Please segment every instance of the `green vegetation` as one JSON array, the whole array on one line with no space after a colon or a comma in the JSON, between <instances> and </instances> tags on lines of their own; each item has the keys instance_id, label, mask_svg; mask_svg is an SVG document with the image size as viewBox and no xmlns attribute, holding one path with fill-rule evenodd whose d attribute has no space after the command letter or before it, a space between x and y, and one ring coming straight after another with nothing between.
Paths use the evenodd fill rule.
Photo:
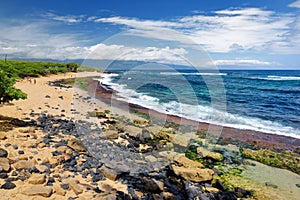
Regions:
<instances>
[{"instance_id":1,"label":"green vegetation","mask_svg":"<svg viewBox=\"0 0 300 200\"><path fill-rule=\"evenodd\" d=\"M298 174L300 174L300 158L299 154L294 153L290 152L284 152L278 153L280 152L274 152L270 150L264 149L255 150L247 149L241 149L241 153L243 157L257 161L267 165L280 168L287 169Z\"/></svg>"},{"instance_id":2,"label":"green vegetation","mask_svg":"<svg viewBox=\"0 0 300 200\"><path fill-rule=\"evenodd\" d=\"M43 76L49 74L53 74L69 72L75 72L79 69L79 65L73 62L65 64L61 63L51 62L34 62L18 60L7 60L9 61L0 60L0 69L3 69L4 71L8 71L13 74L15 78L34 77Z\"/></svg>"},{"instance_id":3,"label":"green vegetation","mask_svg":"<svg viewBox=\"0 0 300 200\"><path fill-rule=\"evenodd\" d=\"M77 64L73 62L65 64L61 63L51 62L34 62L18 60L0 60L0 104L12 101L13 100L24 99L28 96L20 90L15 88L14 85L17 79L21 79L27 77L35 77L44 76L48 74L54 74L70 72L77 72L78 70L83 71L85 70L90 71L97 71L96 69L87 67L81 67Z\"/></svg>"},{"instance_id":4,"label":"green vegetation","mask_svg":"<svg viewBox=\"0 0 300 200\"><path fill-rule=\"evenodd\" d=\"M13 100L16 100L23 99L27 98L27 95L19 89L16 89L14 86L15 82L16 82L15 78L11 77L11 75L10 73L0 69L0 104L3 103L9 102Z\"/></svg>"},{"instance_id":5,"label":"green vegetation","mask_svg":"<svg viewBox=\"0 0 300 200\"><path fill-rule=\"evenodd\" d=\"M81 66L76 70L79 72L84 72L82 71L89 72L96 72L94 71L99 72L105 72L101 69L92 67L85 66Z\"/></svg>"},{"instance_id":6,"label":"green vegetation","mask_svg":"<svg viewBox=\"0 0 300 200\"><path fill-rule=\"evenodd\" d=\"M106 114L110 114L111 111L109 110L105 110L104 113Z\"/></svg>"},{"instance_id":7,"label":"green vegetation","mask_svg":"<svg viewBox=\"0 0 300 200\"><path fill-rule=\"evenodd\" d=\"M170 135L167 133L162 131L160 132L159 132L152 137L154 138L152 138L146 143L150 146L163 145L164 145L171 141L172 139Z\"/></svg>"}]
</instances>

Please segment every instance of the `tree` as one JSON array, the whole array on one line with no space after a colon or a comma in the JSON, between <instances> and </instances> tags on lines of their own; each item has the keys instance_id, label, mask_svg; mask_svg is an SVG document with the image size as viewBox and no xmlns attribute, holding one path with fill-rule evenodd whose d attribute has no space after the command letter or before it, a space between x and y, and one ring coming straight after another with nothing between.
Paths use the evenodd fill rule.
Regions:
<instances>
[{"instance_id":1,"label":"tree","mask_svg":"<svg viewBox=\"0 0 300 200\"><path fill-rule=\"evenodd\" d=\"M15 88L14 85L16 82L17 81L13 78L8 76L10 75L5 71L0 69L0 104L9 102L13 100L25 99L27 98L27 94L26 94L19 89Z\"/></svg>"},{"instance_id":2,"label":"tree","mask_svg":"<svg viewBox=\"0 0 300 200\"><path fill-rule=\"evenodd\" d=\"M74 72L78 72L77 71L79 67L80 66L76 63L74 62L70 62L72 63L68 63L67 66L66 64L68 71Z\"/></svg>"}]
</instances>

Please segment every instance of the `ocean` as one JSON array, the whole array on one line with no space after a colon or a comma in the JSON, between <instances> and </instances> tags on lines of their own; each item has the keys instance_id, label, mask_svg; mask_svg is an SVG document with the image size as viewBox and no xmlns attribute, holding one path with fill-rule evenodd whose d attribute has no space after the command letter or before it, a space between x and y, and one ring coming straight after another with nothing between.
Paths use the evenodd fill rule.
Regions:
<instances>
[{"instance_id":1,"label":"ocean","mask_svg":"<svg viewBox=\"0 0 300 200\"><path fill-rule=\"evenodd\" d=\"M300 71L294 70L226 70L215 72L211 71L179 70L163 71L137 70L121 71L119 70L105 75L99 80L102 84L106 84L117 92L116 98L151 109L164 113L174 115L201 122L206 122L236 128L290 136L296 138L300 138Z\"/></svg>"}]
</instances>

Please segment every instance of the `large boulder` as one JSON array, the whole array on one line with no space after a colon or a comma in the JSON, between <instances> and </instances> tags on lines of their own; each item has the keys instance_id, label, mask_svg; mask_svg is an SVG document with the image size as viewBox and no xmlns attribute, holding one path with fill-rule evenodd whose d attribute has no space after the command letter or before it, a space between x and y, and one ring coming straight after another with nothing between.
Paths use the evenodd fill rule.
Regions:
<instances>
[{"instance_id":1,"label":"large boulder","mask_svg":"<svg viewBox=\"0 0 300 200\"><path fill-rule=\"evenodd\" d=\"M185 180L189 180L195 182L202 182L212 180L214 172L213 170L209 169L191 168L181 167L173 164L172 163L171 168L176 175L181 177L185 179Z\"/></svg>"},{"instance_id":2,"label":"large boulder","mask_svg":"<svg viewBox=\"0 0 300 200\"><path fill-rule=\"evenodd\" d=\"M127 134L131 137L137 138L142 133L142 129L138 127L132 126L128 125L130 126L125 126L124 129Z\"/></svg>"},{"instance_id":3,"label":"large boulder","mask_svg":"<svg viewBox=\"0 0 300 200\"><path fill-rule=\"evenodd\" d=\"M28 183L33 184L41 184L45 183L46 178L44 174L38 174L34 173L34 175L33 173L29 179L28 178Z\"/></svg>"},{"instance_id":4,"label":"large boulder","mask_svg":"<svg viewBox=\"0 0 300 200\"><path fill-rule=\"evenodd\" d=\"M67 146L80 153L87 153L87 149L86 148L80 140L75 138L71 138L73 139L69 139L67 143Z\"/></svg>"},{"instance_id":5,"label":"large boulder","mask_svg":"<svg viewBox=\"0 0 300 200\"><path fill-rule=\"evenodd\" d=\"M118 179L121 175L125 174L129 174L130 170L131 169L127 166L120 163L107 163L101 167L100 170L105 176L107 178L114 181Z\"/></svg>"},{"instance_id":6,"label":"large boulder","mask_svg":"<svg viewBox=\"0 0 300 200\"><path fill-rule=\"evenodd\" d=\"M64 182L69 185L69 186L77 195L82 193L83 191L83 187L82 187L77 179L69 178L71 179L68 179Z\"/></svg>"},{"instance_id":7,"label":"large boulder","mask_svg":"<svg viewBox=\"0 0 300 200\"><path fill-rule=\"evenodd\" d=\"M178 167L179 166L187 168L202 168L204 167L203 164L200 163L189 159L186 157L182 155L183 156L177 157L175 157L174 160Z\"/></svg>"},{"instance_id":8,"label":"large boulder","mask_svg":"<svg viewBox=\"0 0 300 200\"><path fill-rule=\"evenodd\" d=\"M201 157L206 158L210 158L216 161L222 161L223 159L223 155L219 153L215 152L212 152L202 147L198 147L197 149L197 153L200 154Z\"/></svg>"},{"instance_id":9,"label":"large boulder","mask_svg":"<svg viewBox=\"0 0 300 200\"><path fill-rule=\"evenodd\" d=\"M21 160L17 161L15 164L14 162L14 166L13 164L14 168L19 169L29 169L34 167L35 165L33 162L25 160Z\"/></svg>"},{"instance_id":10,"label":"large boulder","mask_svg":"<svg viewBox=\"0 0 300 200\"><path fill-rule=\"evenodd\" d=\"M48 186L40 185L28 185L24 187L22 193L28 196L34 196L39 195L45 197L50 197L52 193L52 187Z\"/></svg>"},{"instance_id":11,"label":"large boulder","mask_svg":"<svg viewBox=\"0 0 300 200\"><path fill-rule=\"evenodd\" d=\"M8 172L10 170L10 166L9 161L7 158L0 158L0 172L5 171L3 172Z\"/></svg>"},{"instance_id":12,"label":"large boulder","mask_svg":"<svg viewBox=\"0 0 300 200\"><path fill-rule=\"evenodd\" d=\"M119 137L119 133L115 130L108 130L106 131L105 131L100 134L100 138L111 140L117 139Z\"/></svg>"}]
</instances>

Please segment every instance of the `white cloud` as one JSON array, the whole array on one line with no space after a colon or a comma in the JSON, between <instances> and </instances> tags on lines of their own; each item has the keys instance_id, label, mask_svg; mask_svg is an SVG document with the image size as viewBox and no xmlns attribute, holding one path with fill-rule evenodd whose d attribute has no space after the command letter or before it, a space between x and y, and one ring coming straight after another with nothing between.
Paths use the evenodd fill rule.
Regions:
<instances>
[{"instance_id":1,"label":"white cloud","mask_svg":"<svg viewBox=\"0 0 300 200\"><path fill-rule=\"evenodd\" d=\"M145 29L157 27L157 28L162 27L166 28L167 27L179 27L183 26L175 22L163 21L155 20L141 20L133 18L114 17L109 17L111 18L99 18L94 20L94 22L100 22L109 23L126 25L130 27L137 28Z\"/></svg>"},{"instance_id":2,"label":"white cloud","mask_svg":"<svg viewBox=\"0 0 300 200\"><path fill-rule=\"evenodd\" d=\"M5 32L0 32L0 54L11 54L16 57L63 59L83 59L87 56L100 59L110 59L120 55L125 60L136 60L180 63L190 47L203 47L209 52L220 52L224 53L231 52L256 51L278 53L300 53L300 17L295 14L283 14L268 10L257 8L241 8L237 9L228 9L216 11L208 14L201 13L191 16L186 16L170 20L143 20L135 18L115 17L101 18L94 16L78 15L80 16L67 15L63 16L52 13L47 13L44 15L48 20L37 20L30 22L19 20L0 20L0 26ZM69 24L77 24L85 22L108 23L112 24L123 25L129 28L128 34L131 36L145 37L153 39L158 39L169 42L179 41L181 44L177 46L160 45L159 47L154 43L146 45L142 47L129 47L131 40L127 45L99 44L92 46L84 44L80 35L67 31L68 34L58 33L53 33L52 28L53 23L49 23L49 19L62 22ZM253 59L238 59L234 60L217 60L215 64L224 65L260 65L265 66L273 64L266 61L261 61ZM292 7L300 8L300 0L288 5ZM96 50L101 48L101 52Z\"/></svg>"},{"instance_id":3,"label":"white cloud","mask_svg":"<svg viewBox=\"0 0 300 200\"><path fill-rule=\"evenodd\" d=\"M215 15L209 15L199 14L201 15L188 16L180 18L175 21L167 21L143 20L118 17L102 18L95 20L95 22L108 23L130 26L132 34L136 34L139 36L151 37L166 40L174 40L181 41L175 37L177 36L161 34L161 31L165 31L166 29L170 29L178 31L189 37L196 44L200 44L207 50L211 52L228 52L238 50L272 50L273 45L286 41L292 24L295 20L294 16L286 14L279 14L272 11L265 10L258 8L246 8L244 9L229 9L217 11L216 10ZM186 43L187 40L181 42Z\"/></svg>"},{"instance_id":4,"label":"white cloud","mask_svg":"<svg viewBox=\"0 0 300 200\"><path fill-rule=\"evenodd\" d=\"M3 30L6 30L0 32L0 54L9 54L13 57L36 58L63 59L64 57L68 57L66 50L69 46L70 47L78 46L78 40L79 35L73 34L58 34L50 33L49 30L51 28L50 24L43 22L29 22L25 23L20 20L17 21L11 20L7 21L0 21L0 25Z\"/></svg>"},{"instance_id":5,"label":"white cloud","mask_svg":"<svg viewBox=\"0 0 300 200\"><path fill-rule=\"evenodd\" d=\"M215 65L225 66L229 65L227 66L267 66L274 65L274 63L266 61L263 61L251 59L234 59L232 60L217 60L213 61Z\"/></svg>"},{"instance_id":6,"label":"white cloud","mask_svg":"<svg viewBox=\"0 0 300 200\"><path fill-rule=\"evenodd\" d=\"M76 15L57 15L53 13L47 12L49 13L44 14L44 17L57 21L59 21L71 24L83 22L85 17L84 15L74 16Z\"/></svg>"},{"instance_id":7,"label":"white cloud","mask_svg":"<svg viewBox=\"0 0 300 200\"><path fill-rule=\"evenodd\" d=\"M300 8L300 0L298 0L288 5L290 7Z\"/></svg>"},{"instance_id":8,"label":"white cloud","mask_svg":"<svg viewBox=\"0 0 300 200\"><path fill-rule=\"evenodd\" d=\"M92 59L114 59L148 61L179 63L187 52L182 48L171 48L167 46L161 48L148 46L142 47L131 47L123 45L109 45L101 43L91 46L84 46L86 45L79 46L80 35L72 34L59 34L49 33L48 29L51 29L51 24L38 22L31 23L13 22L0 22L0 25L6 32L0 32L0 54L9 54L9 57L29 58L52 59L64 60L65 59L83 59L87 58Z\"/></svg>"},{"instance_id":9,"label":"white cloud","mask_svg":"<svg viewBox=\"0 0 300 200\"><path fill-rule=\"evenodd\" d=\"M89 55L85 58L90 59L100 59L123 60L134 60L141 61L156 62L165 63L182 64L185 54L187 54L186 50L182 48L175 48L173 49L167 46L163 48L151 47L139 48L131 47L120 45L108 45L101 43L87 48Z\"/></svg>"}]
</instances>

